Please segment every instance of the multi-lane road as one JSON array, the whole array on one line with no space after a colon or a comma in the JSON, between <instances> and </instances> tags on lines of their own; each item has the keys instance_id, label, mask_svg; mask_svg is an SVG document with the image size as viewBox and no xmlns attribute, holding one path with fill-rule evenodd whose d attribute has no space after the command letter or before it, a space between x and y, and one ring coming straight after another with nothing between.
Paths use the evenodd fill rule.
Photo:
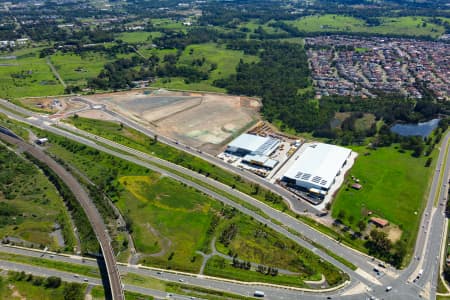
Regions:
<instances>
[{"instance_id":1,"label":"multi-lane road","mask_svg":"<svg viewBox=\"0 0 450 300\"><path fill-rule=\"evenodd\" d=\"M0 139L17 146L38 160L46 165L66 184L82 207L95 233L100 245L105 262L112 298L114 300L124 300L123 288L117 267L114 253L110 242L110 238L107 232L106 227L98 211L85 190L72 174L41 150L19 139L0 132Z\"/></svg>"},{"instance_id":2,"label":"multi-lane road","mask_svg":"<svg viewBox=\"0 0 450 300\"><path fill-rule=\"evenodd\" d=\"M363 254L348 248L327 237L285 214L273 209L258 201L248 196L235 191L215 181L183 168L149 156L143 153L81 131L76 130L77 135L52 126L46 118L23 109L7 103L8 108L33 117L26 119L5 110L3 112L21 121L34 125L109 153L145 166L181 181L207 193L219 200L228 204L233 205L245 213L252 215L257 219L299 243L311 249L323 258L338 266L349 274L352 282L349 286L338 291L331 292L326 295L333 297L359 299L364 295L387 299L415 299L421 297L434 300L436 280L439 270L438 260L445 218L443 214L445 207L440 205L434 206L434 198L438 197L438 204L443 202L447 194L447 180L450 169L450 159L444 160L447 155L445 146L441 149L431 187L426 208L422 219L415 250L415 257L405 269L400 271L390 269L385 271L385 275L378 278L372 270L377 264L370 258ZM206 188L182 177L173 174L165 169L158 168L154 163L186 174L233 195L261 209L267 216L284 224L280 226L237 204L227 198L217 194ZM357 271L350 270L319 249L315 248L306 241L288 231L284 227L292 229L328 249L344 257L358 267ZM277 288L267 288L266 290L271 299L297 299L314 298L319 297L312 293L298 293L280 294ZM158 140L192 153L221 166L222 161L178 144L171 140L159 136ZM276 186L250 173L235 169L228 165L224 167L279 193ZM123 123L152 136L152 131L147 132L139 125L119 115ZM423 275L418 279L413 281L420 269L423 269ZM448 133L443 140L443 145L447 145L450 135ZM301 204L311 212L311 207L305 203ZM223 286L215 288L226 289L227 283L223 281ZM388 285L393 287L391 291L385 291ZM439 177L442 172L443 178L441 185ZM101 146L100 142L109 146L108 148ZM200 283L206 284L199 278ZM116 149L121 151L115 151L110 149ZM290 196L283 194L286 198Z\"/></svg>"}]
</instances>

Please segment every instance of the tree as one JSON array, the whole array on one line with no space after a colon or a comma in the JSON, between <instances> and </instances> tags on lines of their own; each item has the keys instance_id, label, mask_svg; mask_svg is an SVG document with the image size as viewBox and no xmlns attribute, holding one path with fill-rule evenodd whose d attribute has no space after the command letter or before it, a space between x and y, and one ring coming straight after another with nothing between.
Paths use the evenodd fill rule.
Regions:
<instances>
[{"instance_id":1,"label":"tree","mask_svg":"<svg viewBox=\"0 0 450 300\"><path fill-rule=\"evenodd\" d=\"M345 211L341 210L340 210L338 214L337 219L340 219L338 220L343 221L345 217Z\"/></svg>"},{"instance_id":2,"label":"tree","mask_svg":"<svg viewBox=\"0 0 450 300\"><path fill-rule=\"evenodd\" d=\"M84 293L81 285L76 283L68 283L64 285L63 293L64 297L64 300L83 300L84 298Z\"/></svg>"},{"instance_id":3,"label":"tree","mask_svg":"<svg viewBox=\"0 0 450 300\"><path fill-rule=\"evenodd\" d=\"M359 220L357 225L358 227L361 232L365 230L367 226L367 225L365 221L361 219L362 220Z\"/></svg>"},{"instance_id":4,"label":"tree","mask_svg":"<svg viewBox=\"0 0 450 300\"><path fill-rule=\"evenodd\" d=\"M49 276L45 281L44 286L47 288L58 288L61 284L61 278L53 276Z\"/></svg>"}]
</instances>

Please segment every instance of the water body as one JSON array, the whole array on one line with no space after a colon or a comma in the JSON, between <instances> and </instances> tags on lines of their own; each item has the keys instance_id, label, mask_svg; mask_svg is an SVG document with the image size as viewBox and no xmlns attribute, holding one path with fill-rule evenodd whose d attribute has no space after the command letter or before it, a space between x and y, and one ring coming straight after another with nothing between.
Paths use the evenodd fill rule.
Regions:
<instances>
[{"instance_id":1,"label":"water body","mask_svg":"<svg viewBox=\"0 0 450 300\"><path fill-rule=\"evenodd\" d=\"M391 131L398 134L402 136L420 136L424 138L430 135L430 134L438 125L440 119L433 119L429 121L421 123L413 124L397 124L392 127L391 126Z\"/></svg>"}]
</instances>

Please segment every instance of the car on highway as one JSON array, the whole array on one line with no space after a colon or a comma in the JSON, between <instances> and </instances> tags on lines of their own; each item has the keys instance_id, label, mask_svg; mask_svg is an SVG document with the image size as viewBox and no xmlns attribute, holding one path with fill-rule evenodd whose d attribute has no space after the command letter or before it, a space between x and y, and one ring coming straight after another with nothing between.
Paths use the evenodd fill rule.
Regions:
<instances>
[{"instance_id":1,"label":"car on highway","mask_svg":"<svg viewBox=\"0 0 450 300\"><path fill-rule=\"evenodd\" d=\"M260 291L256 290L253 295L255 297L261 297L261 298L265 296L265 293L262 291Z\"/></svg>"},{"instance_id":2,"label":"car on highway","mask_svg":"<svg viewBox=\"0 0 450 300\"><path fill-rule=\"evenodd\" d=\"M180 282L184 282L184 279L181 278L177 280Z\"/></svg>"}]
</instances>

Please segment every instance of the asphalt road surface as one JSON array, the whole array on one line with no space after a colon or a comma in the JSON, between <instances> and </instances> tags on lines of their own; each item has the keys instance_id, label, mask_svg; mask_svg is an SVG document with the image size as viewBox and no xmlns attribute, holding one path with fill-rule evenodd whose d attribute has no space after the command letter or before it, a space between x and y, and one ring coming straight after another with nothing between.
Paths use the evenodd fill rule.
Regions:
<instances>
[{"instance_id":1,"label":"asphalt road surface","mask_svg":"<svg viewBox=\"0 0 450 300\"><path fill-rule=\"evenodd\" d=\"M436 281L439 271L438 263L440 247L444 237L442 235L445 219L444 215L445 205L439 205L447 199L447 181L450 169L450 159L447 159L444 166L444 157L449 156L442 148L440 152L427 203L422 219L415 249L415 257L406 268L400 271L390 270L382 270L386 275L378 277L369 269L377 265L369 257L339 244L335 241L312 229L300 222L253 199L268 216L303 234L312 240L349 260L359 268L356 273L343 267L353 280L351 285L339 291L326 294L330 297L342 299L363 299L371 296L382 299L435 299ZM17 119L56 133L98 149L104 148L91 140L71 134L55 128L45 125L45 119L22 108L17 108L21 113L35 116L34 120L26 120L3 109L3 112ZM266 289L268 295L271 295L270 299L312 299L325 297L310 293L296 292L295 296L290 293L286 295L276 290ZM145 160L150 161L148 157L144 158L134 152L135 158L106 148L101 150L128 160L136 159L138 164L145 164ZM326 255L309 244L311 250L340 267L343 266ZM174 176L165 170L157 171L170 176L180 181L187 182L184 178ZM205 188L187 180L189 185L203 191ZM450 133L443 138L443 148L449 142ZM272 226L279 226L263 218L262 222ZM436 193L438 196L438 206L433 206ZM419 269L423 269L423 275L416 279ZM442 172L444 180L439 185L439 176ZM248 296L251 290L246 286L246 292L241 293ZM241 200L250 201L247 197L240 194ZM184 151L192 152L198 156L192 149L184 149L178 145ZM201 284L208 286L208 283L198 278ZM252 213L244 208L238 208L245 213ZM291 238L290 233L277 230ZM223 281L223 287L218 289L226 289L227 283ZM245 178L252 173L242 172ZM158 170L155 166L148 164L149 168ZM202 181L212 184L204 176ZM215 187L225 189L218 182ZM391 286L392 290L386 292L386 286ZM136 128L136 126L130 126L129 122L122 122L128 126ZM118 147L111 142L107 146ZM15 109L15 105L9 104L11 109ZM236 192L228 188L227 193ZM181 170L186 174L193 175L185 170ZM365 283L358 288L357 283ZM162 141L163 137L159 136L158 141ZM124 151L124 147L117 150ZM167 139L170 145L172 141Z\"/></svg>"},{"instance_id":2,"label":"asphalt road surface","mask_svg":"<svg viewBox=\"0 0 450 300\"><path fill-rule=\"evenodd\" d=\"M51 170L57 174L60 179L64 182L71 191L84 210L101 246L103 256L105 260L112 297L115 300L123 300L124 298L121 280L116 264L115 256L110 243L110 238L107 232L106 227L97 209L90 199L87 193L78 181L65 169L41 150L21 140L12 137L3 133L0 133L0 139L18 146L38 160L48 166Z\"/></svg>"}]
</instances>

